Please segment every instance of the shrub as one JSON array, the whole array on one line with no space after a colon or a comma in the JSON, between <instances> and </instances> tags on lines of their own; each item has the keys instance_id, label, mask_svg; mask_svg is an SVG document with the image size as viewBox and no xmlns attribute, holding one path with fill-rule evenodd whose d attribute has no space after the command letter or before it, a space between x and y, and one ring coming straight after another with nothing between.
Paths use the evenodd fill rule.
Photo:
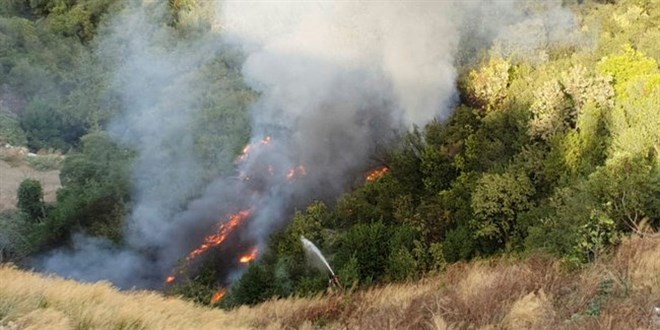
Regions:
<instances>
[{"instance_id":1,"label":"shrub","mask_svg":"<svg viewBox=\"0 0 660 330\"><path fill-rule=\"evenodd\" d=\"M30 220L37 221L45 217L45 206L43 200L43 191L40 182L34 179L24 179L19 186L17 194L18 196L18 206L21 211L28 216Z\"/></svg>"},{"instance_id":2,"label":"shrub","mask_svg":"<svg viewBox=\"0 0 660 330\"><path fill-rule=\"evenodd\" d=\"M7 143L14 146L23 146L27 145L27 139L25 133L21 128L18 121L10 116L1 112L0 113L0 144L3 144Z\"/></svg>"}]
</instances>

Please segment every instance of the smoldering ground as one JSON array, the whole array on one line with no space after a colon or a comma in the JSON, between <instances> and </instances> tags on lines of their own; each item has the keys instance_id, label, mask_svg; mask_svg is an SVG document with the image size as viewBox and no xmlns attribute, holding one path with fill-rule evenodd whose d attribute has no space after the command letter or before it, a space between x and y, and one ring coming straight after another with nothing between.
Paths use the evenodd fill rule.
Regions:
<instances>
[{"instance_id":1,"label":"smoldering ground","mask_svg":"<svg viewBox=\"0 0 660 330\"><path fill-rule=\"evenodd\" d=\"M107 241L75 234L70 247L57 249L37 258L35 265L42 270L89 281L107 279L121 287L159 287L168 273L230 214L246 208L252 210L249 220L218 252L225 267L217 281L227 285L243 268L234 261L249 245L264 248L269 234L285 225L294 209L316 198L333 198L346 189L348 183L371 164L370 155L380 146L388 144L400 131L448 116L457 99L456 83L458 55L469 56L498 42L504 53L523 48L522 56L550 43L576 41L569 37L576 29L572 14L554 1L531 6L523 1L481 1L405 2L246 2L217 2L208 18L216 28L191 40L177 40L163 23L167 11L166 2L132 2L100 32L97 54L115 66L115 87L121 97L124 113L109 128L116 140L130 146L140 153L133 169L133 208L127 219L121 247ZM256 146L267 136L274 142L259 147L237 165L235 174L205 182L194 154L192 117L197 109L193 85L216 82L203 80L200 69L223 48L240 49L245 56L241 71L247 84L260 95L250 109L252 137L250 143ZM287 172L302 165L305 171L290 181Z\"/></svg>"}]
</instances>

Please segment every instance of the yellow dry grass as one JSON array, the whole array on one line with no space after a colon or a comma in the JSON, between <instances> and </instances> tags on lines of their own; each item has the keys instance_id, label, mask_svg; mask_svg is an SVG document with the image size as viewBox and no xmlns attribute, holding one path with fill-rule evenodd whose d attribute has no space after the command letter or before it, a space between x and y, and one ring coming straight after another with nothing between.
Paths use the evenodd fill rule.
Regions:
<instances>
[{"instance_id":1,"label":"yellow dry grass","mask_svg":"<svg viewBox=\"0 0 660 330\"><path fill-rule=\"evenodd\" d=\"M0 269L0 327L23 329L190 329L248 328L247 324L223 311L216 309L205 308L179 299L165 297L159 294L147 291L128 293L121 293L106 283L83 284L72 281L25 272L6 266Z\"/></svg>"},{"instance_id":2,"label":"yellow dry grass","mask_svg":"<svg viewBox=\"0 0 660 330\"><path fill-rule=\"evenodd\" d=\"M653 308L660 305L660 238L632 238L624 242L606 258L580 271L566 272L557 260L544 256L532 256L521 260L501 259L451 265L445 273L416 282L387 285L366 290L305 298L275 299L253 307L242 307L228 311L207 308L149 292L121 293L104 283L84 284L25 272L9 267L0 267L0 329L185 329L221 329L244 328L279 329L442 329L654 329Z\"/></svg>"}]
</instances>

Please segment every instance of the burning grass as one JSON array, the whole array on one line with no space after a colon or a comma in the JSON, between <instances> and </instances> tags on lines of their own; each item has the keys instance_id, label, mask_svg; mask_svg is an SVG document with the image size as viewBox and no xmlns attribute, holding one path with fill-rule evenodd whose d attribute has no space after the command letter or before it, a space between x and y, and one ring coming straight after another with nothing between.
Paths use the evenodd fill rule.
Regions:
<instances>
[{"instance_id":1,"label":"burning grass","mask_svg":"<svg viewBox=\"0 0 660 330\"><path fill-rule=\"evenodd\" d=\"M324 327L334 329L457 329L465 328L540 329L649 329L660 328L653 317L653 308L660 305L660 238L629 238L615 251L600 261L576 272L567 272L556 259L544 256L531 256L521 260L506 258L454 264L443 274L412 283L386 285L363 291L337 293L307 298L275 299L254 307L241 307L231 311L214 310L150 292L120 293L105 283L85 284L23 272L10 267L0 268L0 328L41 328L45 325L52 329L87 328L142 328L146 329L185 328L260 328L279 329Z\"/></svg>"}]
</instances>

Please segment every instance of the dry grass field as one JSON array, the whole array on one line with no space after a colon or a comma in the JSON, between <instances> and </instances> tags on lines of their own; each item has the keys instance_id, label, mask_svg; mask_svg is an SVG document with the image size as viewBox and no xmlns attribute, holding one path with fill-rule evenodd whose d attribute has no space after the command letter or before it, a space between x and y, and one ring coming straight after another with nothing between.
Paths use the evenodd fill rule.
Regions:
<instances>
[{"instance_id":1,"label":"dry grass field","mask_svg":"<svg viewBox=\"0 0 660 330\"><path fill-rule=\"evenodd\" d=\"M336 293L320 297L272 300L254 307L243 307L230 311L212 309L151 292L120 293L106 283L86 284L20 271L9 266L0 267L0 329L238 329L242 328L297 329L329 328L335 329L660 329L660 315L656 315L655 308L660 306L660 238L629 238L609 255L579 271L568 272L554 259L542 256L532 256L520 260L500 259L451 265L443 274L416 282L390 285L348 293Z\"/></svg>"}]
</instances>

